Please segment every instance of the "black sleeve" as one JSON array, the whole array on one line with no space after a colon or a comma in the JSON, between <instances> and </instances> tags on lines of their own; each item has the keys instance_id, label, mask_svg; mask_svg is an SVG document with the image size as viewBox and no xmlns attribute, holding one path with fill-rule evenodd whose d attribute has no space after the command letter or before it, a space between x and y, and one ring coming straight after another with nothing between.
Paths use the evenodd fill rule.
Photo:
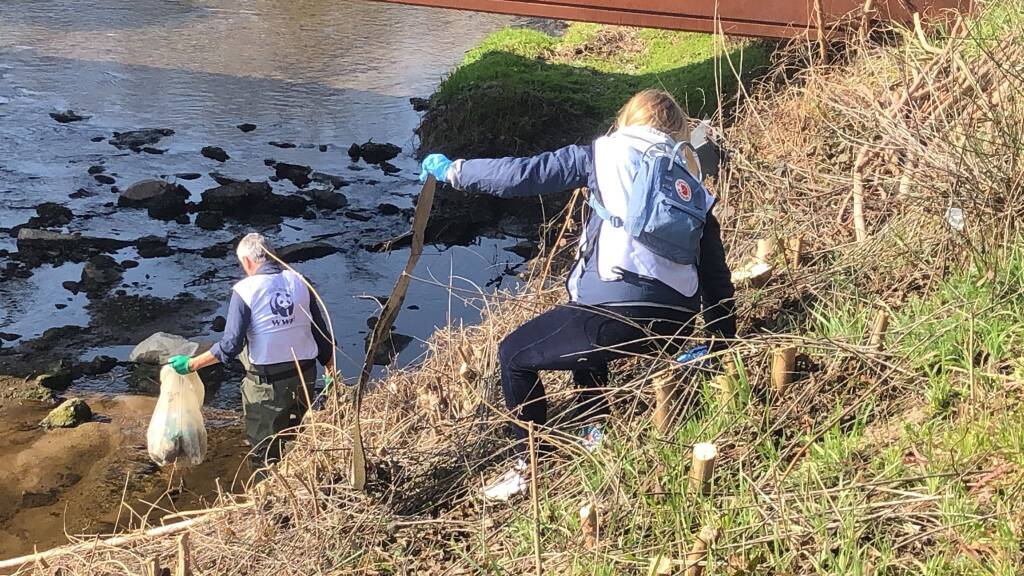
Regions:
<instances>
[{"instance_id":1,"label":"black sleeve","mask_svg":"<svg viewBox=\"0 0 1024 576\"><path fill-rule=\"evenodd\" d=\"M312 289L309 289L310 313L312 326L311 330L318 349L317 358L318 362L323 366L327 366L332 357L333 351L331 333L322 313Z\"/></svg>"},{"instance_id":2,"label":"black sleeve","mask_svg":"<svg viewBox=\"0 0 1024 576\"><path fill-rule=\"evenodd\" d=\"M721 237L720 224L710 211L705 224L701 242L700 261L698 265L698 273L701 291L704 318L706 329L721 337L732 339L736 334L736 321L734 313L734 287L731 280L731 273L726 262L725 252Z\"/></svg>"}]
</instances>

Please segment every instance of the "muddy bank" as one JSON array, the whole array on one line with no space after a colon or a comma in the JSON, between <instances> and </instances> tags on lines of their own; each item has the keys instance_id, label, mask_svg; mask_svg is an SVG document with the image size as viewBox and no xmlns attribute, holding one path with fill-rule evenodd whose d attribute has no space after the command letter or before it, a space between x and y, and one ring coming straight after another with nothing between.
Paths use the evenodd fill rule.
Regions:
<instances>
[{"instance_id":1,"label":"muddy bank","mask_svg":"<svg viewBox=\"0 0 1024 576\"><path fill-rule=\"evenodd\" d=\"M0 505L0 557L11 557L66 543L65 534L106 534L139 526L145 518L150 524L167 514L200 507L221 489L230 491L251 474L244 455L248 452L237 415L209 409L205 415L210 438L206 462L192 470L163 470L151 463L146 452L145 432L156 399L138 396L85 397L94 414L92 421L73 428L45 430L37 425L54 406L49 402L20 398L28 388L23 381L0 376L0 435L6 440L0 444Z\"/></svg>"}]
</instances>

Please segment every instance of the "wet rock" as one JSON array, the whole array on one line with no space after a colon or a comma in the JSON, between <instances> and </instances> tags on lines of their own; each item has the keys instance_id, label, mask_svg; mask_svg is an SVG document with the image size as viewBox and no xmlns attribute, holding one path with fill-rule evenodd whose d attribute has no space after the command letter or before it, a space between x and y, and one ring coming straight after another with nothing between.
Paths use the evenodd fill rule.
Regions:
<instances>
[{"instance_id":1,"label":"wet rock","mask_svg":"<svg viewBox=\"0 0 1024 576\"><path fill-rule=\"evenodd\" d=\"M156 155L160 155L164 154L167 150L165 149L161 149L153 147L144 147L140 150L144 153Z\"/></svg>"},{"instance_id":2,"label":"wet rock","mask_svg":"<svg viewBox=\"0 0 1024 576\"><path fill-rule=\"evenodd\" d=\"M224 331L226 327L226 318L222 316L215 317L211 323L211 331L218 333L220 333Z\"/></svg>"},{"instance_id":3,"label":"wet rock","mask_svg":"<svg viewBox=\"0 0 1024 576\"><path fill-rule=\"evenodd\" d=\"M49 116L59 123L71 123L85 120L91 117L87 116L83 116L70 109L60 112L50 112Z\"/></svg>"},{"instance_id":4,"label":"wet rock","mask_svg":"<svg viewBox=\"0 0 1024 576\"><path fill-rule=\"evenodd\" d=\"M175 222L180 225L186 225L190 224L190 218L188 214L181 214L174 219Z\"/></svg>"},{"instance_id":5,"label":"wet rock","mask_svg":"<svg viewBox=\"0 0 1024 576\"><path fill-rule=\"evenodd\" d=\"M36 216L30 218L26 225L28 228L48 228L61 227L67 225L72 219L73 215L71 210L59 204L51 202L45 202L36 207Z\"/></svg>"},{"instance_id":6,"label":"wet rock","mask_svg":"<svg viewBox=\"0 0 1024 576\"><path fill-rule=\"evenodd\" d=\"M107 255L98 255L90 258L83 268L79 284L80 288L90 298L100 297L111 288L123 279L123 271L115 260Z\"/></svg>"},{"instance_id":7,"label":"wet rock","mask_svg":"<svg viewBox=\"0 0 1024 576\"><path fill-rule=\"evenodd\" d=\"M349 204L348 198L343 194L327 190L319 189L312 191L311 196L314 204L318 209L327 210L336 210L344 208Z\"/></svg>"},{"instance_id":8,"label":"wet rock","mask_svg":"<svg viewBox=\"0 0 1024 576\"><path fill-rule=\"evenodd\" d=\"M242 182L242 180L237 178L230 177L218 172L210 172L209 176L213 179L220 185L227 185Z\"/></svg>"},{"instance_id":9,"label":"wet rock","mask_svg":"<svg viewBox=\"0 0 1024 576\"><path fill-rule=\"evenodd\" d=\"M81 291L81 287L79 282L73 281L62 281L62 287L73 294L77 295Z\"/></svg>"},{"instance_id":10,"label":"wet rock","mask_svg":"<svg viewBox=\"0 0 1024 576\"><path fill-rule=\"evenodd\" d=\"M377 164L391 160L398 156L402 150L399 146L388 143L376 143L371 140L361 145L353 144L349 151L349 155L354 159L361 158L369 164Z\"/></svg>"},{"instance_id":11,"label":"wet rock","mask_svg":"<svg viewBox=\"0 0 1024 576\"><path fill-rule=\"evenodd\" d=\"M413 305L406 306L408 310L417 311L415 310L420 310L420 306L418 305L413 304Z\"/></svg>"},{"instance_id":12,"label":"wet rock","mask_svg":"<svg viewBox=\"0 0 1024 576\"><path fill-rule=\"evenodd\" d=\"M255 130L258 127L254 124L250 123L243 123L236 126L241 132L247 133Z\"/></svg>"},{"instance_id":13,"label":"wet rock","mask_svg":"<svg viewBox=\"0 0 1024 576\"><path fill-rule=\"evenodd\" d=\"M148 203L147 210L148 216L152 218L167 221L175 220L179 223L188 224L188 218L186 214L188 208L186 203L181 196L166 195L154 199Z\"/></svg>"},{"instance_id":14,"label":"wet rock","mask_svg":"<svg viewBox=\"0 0 1024 576\"><path fill-rule=\"evenodd\" d=\"M271 141L267 143L270 144L269 145L284 149L296 148L296 145L294 143L286 142Z\"/></svg>"},{"instance_id":15,"label":"wet rock","mask_svg":"<svg viewBox=\"0 0 1024 576\"><path fill-rule=\"evenodd\" d=\"M529 260L537 256L540 251L538 244L535 242L527 240L523 240L514 245L506 247L504 249L519 256L525 260Z\"/></svg>"},{"instance_id":16,"label":"wet rock","mask_svg":"<svg viewBox=\"0 0 1024 576\"><path fill-rule=\"evenodd\" d=\"M84 188L80 188L74 192L69 194L69 198L74 199L79 199L93 197L97 195L96 193L91 191Z\"/></svg>"},{"instance_id":17,"label":"wet rock","mask_svg":"<svg viewBox=\"0 0 1024 576\"><path fill-rule=\"evenodd\" d=\"M106 167L102 165L93 165L88 168L87 173L90 175L102 174L106 171Z\"/></svg>"},{"instance_id":18,"label":"wet rock","mask_svg":"<svg viewBox=\"0 0 1024 576\"><path fill-rule=\"evenodd\" d=\"M58 370L38 375L35 379L35 384L44 388L52 390L63 391L70 387L73 382L74 378L73 372L69 370Z\"/></svg>"},{"instance_id":19,"label":"wet rock","mask_svg":"<svg viewBox=\"0 0 1024 576\"><path fill-rule=\"evenodd\" d=\"M100 355L95 357L90 361L81 365L80 370L84 375L91 376L96 376L109 373L118 365L118 360L110 356Z\"/></svg>"},{"instance_id":20,"label":"wet rock","mask_svg":"<svg viewBox=\"0 0 1024 576\"><path fill-rule=\"evenodd\" d=\"M62 310L67 308L68 307L67 304L59 303L53 305L58 310Z\"/></svg>"},{"instance_id":21,"label":"wet rock","mask_svg":"<svg viewBox=\"0 0 1024 576\"><path fill-rule=\"evenodd\" d=\"M318 146L319 151L322 152L327 152L328 150L328 146L324 144L322 144Z\"/></svg>"},{"instance_id":22,"label":"wet rock","mask_svg":"<svg viewBox=\"0 0 1024 576\"><path fill-rule=\"evenodd\" d=\"M232 248L229 244L217 244L201 249L199 253L201 257L211 259L221 259L227 256L230 252Z\"/></svg>"},{"instance_id":23,"label":"wet rock","mask_svg":"<svg viewBox=\"0 0 1024 576\"><path fill-rule=\"evenodd\" d=\"M366 222L371 220L372 216L360 212L354 211L347 211L343 214L349 218L361 222Z\"/></svg>"},{"instance_id":24,"label":"wet rock","mask_svg":"<svg viewBox=\"0 0 1024 576\"><path fill-rule=\"evenodd\" d=\"M148 179L134 183L125 190L121 192L118 198L118 206L133 208L146 208L155 203L179 203L183 205L190 196L189 190L178 184L158 179Z\"/></svg>"},{"instance_id":25,"label":"wet rock","mask_svg":"<svg viewBox=\"0 0 1024 576\"><path fill-rule=\"evenodd\" d=\"M411 97L409 101L415 111L420 112L428 110L430 108L430 104L428 99L416 97Z\"/></svg>"},{"instance_id":26,"label":"wet rock","mask_svg":"<svg viewBox=\"0 0 1024 576\"><path fill-rule=\"evenodd\" d=\"M385 174L389 175L393 175L399 173L401 169L386 161L378 163L380 168Z\"/></svg>"},{"instance_id":27,"label":"wet rock","mask_svg":"<svg viewBox=\"0 0 1024 576\"><path fill-rule=\"evenodd\" d=\"M153 258L170 256L174 253L169 246L167 238L151 235L139 238L135 243L138 253L141 258Z\"/></svg>"},{"instance_id":28,"label":"wet rock","mask_svg":"<svg viewBox=\"0 0 1024 576\"><path fill-rule=\"evenodd\" d=\"M310 174L313 170L308 166L299 165L283 162L279 162L274 165L275 173L278 178L290 180L296 186L300 188L306 187L310 182Z\"/></svg>"},{"instance_id":29,"label":"wet rock","mask_svg":"<svg viewBox=\"0 0 1024 576\"><path fill-rule=\"evenodd\" d=\"M388 337L381 342L376 351L373 358L374 365L386 366L392 363L397 356L413 341L413 337L395 332L389 332ZM368 334L364 343L364 350L368 350L369 344L370 334Z\"/></svg>"},{"instance_id":30,"label":"wet rock","mask_svg":"<svg viewBox=\"0 0 1024 576\"><path fill-rule=\"evenodd\" d=\"M115 185L110 187L110 190L112 193L120 195L122 191L119 187ZM103 205L109 207L113 206L113 203L108 203Z\"/></svg>"},{"instance_id":31,"label":"wet rock","mask_svg":"<svg viewBox=\"0 0 1024 576\"><path fill-rule=\"evenodd\" d=\"M17 340L21 337L19 334L3 332L0 332L0 340L7 342Z\"/></svg>"},{"instance_id":32,"label":"wet rock","mask_svg":"<svg viewBox=\"0 0 1024 576\"><path fill-rule=\"evenodd\" d=\"M123 261L119 264L122 269L126 270L135 268L139 266L138 261L128 259Z\"/></svg>"},{"instance_id":33,"label":"wet rock","mask_svg":"<svg viewBox=\"0 0 1024 576\"><path fill-rule=\"evenodd\" d=\"M107 137L100 135L93 137L90 140L93 142L101 142L107 139L105 138Z\"/></svg>"},{"instance_id":34,"label":"wet rock","mask_svg":"<svg viewBox=\"0 0 1024 576\"><path fill-rule=\"evenodd\" d=\"M197 214L195 221L195 225L200 228L206 230L218 230L224 227L224 217L222 213L218 211L202 211Z\"/></svg>"},{"instance_id":35,"label":"wet rock","mask_svg":"<svg viewBox=\"0 0 1024 576\"><path fill-rule=\"evenodd\" d=\"M308 221L317 219L317 214L312 210L307 209L301 216L301 218Z\"/></svg>"},{"instance_id":36,"label":"wet rock","mask_svg":"<svg viewBox=\"0 0 1024 576\"><path fill-rule=\"evenodd\" d=\"M32 228L22 228L18 230L17 243L19 259L33 263L62 261L67 260L81 262L98 253L115 251L133 244L132 242L115 239L91 237L74 234L67 234Z\"/></svg>"},{"instance_id":37,"label":"wet rock","mask_svg":"<svg viewBox=\"0 0 1024 576\"><path fill-rule=\"evenodd\" d=\"M59 495L56 489L52 489L49 491L43 492L27 491L23 491L21 495L21 508L26 509L50 506L57 502Z\"/></svg>"},{"instance_id":38,"label":"wet rock","mask_svg":"<svg viewBox=\"0 0 1024 576\"><path fill-rule=\"evenodd\" d=\"M265 182L253 182L247 180L239 182L234 182L204 191L200 205L200 210L215 210L231 215L249 212L255 206L259 204L272 195L271 186Z\"/></svg>"},{"instance_id":39,"label":"wet rock","mask_svg":"<svg viewBox=\"0 0 1024 576\"><path fill-rule=\"evenodd\" d=\"M60 428L73 428L92 420L93 414L91 409L84 400L77 398L73 398L65 401L51 412L40 422L40 426L47 429Z\"/></svg>"},{"instance_id":40,"label":"wet rock","mask_svg":"<svg viewBox=\"0 0 1024 576\"><path fill-rule=\"evenodd\" d=\"M336 189L344 187L352 184L347 180L340 176L323 173L323 172L314 171L309 174L309 176L312 181L330 186Z\"/></svg>"},{"instance_id":41,"label":"wet rock","mask_svg":"<svg viewBox=\"0 0 1024 576\"><path fill-rule=\"evenodd\" d=\"M397 206L393 204L387 203L379 204L377 210L382 215L389 216L396 215L401 213L401 209Z\"/></svg>"},{"instance_id":42,"label":"wet rock","mask_svg":"<svg viewBox=\"0 0 1024 576\"><path fill-rule=\"evenodd\" d=\"M153 145L157 143L163 138L174 134L174 130L161 128L155 129L151 128L131 131L122 133L114 132L113 137L108 140L110 144L122 150L129 149L138 152L144 147Z\"/></svg>"},{"instance_id":43,"label":"wet rock","mask_svg":"<svg viewBox=\"0 0 1024 576\"><path fill-rule=\"evenodd\" d=\"M231 158L224 149L216 146L206 146L201 149L201 153L204 157L215 160L219 162L224 162Z\"/></svg>"},{"instance_id":44,"label":"wet rock","mask_svg":"<svg viewBox=\"0 0 1024 576\"><path fill-rule=\"evenodd\" d=\"M101 184L106 185L111 185L116 183L116 179L108 175L104 174L97 174L93 176L96 181Z\"/></svg>"},{"instance_id":45,"label":"wet rock","mask_svg":"<svg viewBox=\"0 0 1024 576\"><path fill-rule=\"evenodd\" d=\"M201 174L197 173L176 173L174 176L177 178L184 180L195 180L201 178Z\"/></svg>"},{"instance_id":46,"label":"wet rock","mask_svg":"<svg viewBox=\"0 0 1024 576\"><path fill-rule=\"evenodd\" d=\"M318 241L306 241L288 245L278 249L276 253L279 258L288 263L296 263L314 259L321 258L339 251L337 247Z\"/></svg>"},{"instance_id":47,"label":"wet rock","mask_svg":"<svg viewBox=\"0 0 1024 576\"><path fill-rule=\"evenodd\" d=\"M351 164L347 168L351 171L360 171L365 170L365 167L357 165L358 164Z\"/></svg>"}]
</instances>

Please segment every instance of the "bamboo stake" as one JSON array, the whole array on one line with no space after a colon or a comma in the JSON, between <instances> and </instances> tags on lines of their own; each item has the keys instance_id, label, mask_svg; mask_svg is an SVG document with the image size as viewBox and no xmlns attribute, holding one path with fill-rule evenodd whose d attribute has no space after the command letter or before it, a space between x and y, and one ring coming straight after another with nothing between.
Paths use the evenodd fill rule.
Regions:
<instances>
[{"instance_id":1,"label":"bamboo stake","mask_svg":"<svg viewBox=\"0 0 1024 576\"><path fill-rule=\"evenodd\" d=\"M791 381L795 366L796 346L788 346L776 350L773 355L772 378L772 386L774 391L779 394L783 394Z\"/></svg>"},{"instance_id":2,"label":"bamboo stake","mask_svg":"<svg viewBox=\"0 0 1024 576\"><path fill-rule=\"evenodd\" d=\"M884 348L884 343L889 321L889 313L884 310L880 310L874 321L869 341L869 346L880 351Z\"/></svg>"},{"instance_id":3,"label":"bamboo stake","mask_svg":"<svg viewBox=\"0 0 1024 576\"><path fill-rule=\"evenodd\" d=\"M158 557L154 557L147 560L144 566L144 574L147 576L161 576L161 569Z\"/></svg>"},{"instance_id":4,"label":"bamboo stake","mask_svg":"<svg viewBox=\"0 0 1024 576\"><path fill-rule=\"evenodd\" d=\"M178 538L178 555L175 576L191 576L191 561L189 547L189 533L186 532Z\"/></svg>"},{"instance_id":5,"label":"bamboo stake","mask_svg":"<svg viewBox=\"0 0 1024 576\"><path fill-rule=\"evenodd\" d=\"M717 529L707 526L702 528L691 549L686 558L687 564L686 576L702 576L708 562L708 555L707 551L708 547L717 537Z\"/></svg>"},{"instance_id":6,"label":"bamboo stake","mask_svg":"<svg viewBox=\"0 0 1024 576\"><path fill-rule=\"evenodd\" d=\"M690 478L690 489L702 494L706 494L710 487L710 482L712 478L716 459L718 454L717 449L714 444L708 443L699 443L694 445L692 456L692 464Z\"/></svg>"},{"instance_id":7,"label":"bamboo stake","mask_svg":"<svg viewBox=\"0 0 1024 576\"><path fill-rule=\"evenodd\" d=\"M814 4L816 25L818 29L819 59L821 64L825 64L827 56L827 47L825 35L823 9L821 0L814 0Z\"/></svg>"},{"instance_id":8,"label":"bamboo stake","mask_svg":"<svg viewBox=\"0 0 1024 576\"><path fill-rule=\"evenodd\" d=\"M767 264L774 253L777 243L767 239L759 239L757 242L756 255L756 259Z\"/></svg>"},{"instance_id":9,"label":"bamboo stake","mask_svg":"<svg viewBox=\"0 0 1024 576\"><path fill-rule=\"evenodd\" d=\"M436 185L436 181L433 176L429 176L418 197L412 227L413 237L408 261L379 317L371 335L364 362L354 393L354 414L352 428L352 460L350 474L353 489L360 491L365 490L366 472L366 457L361 434L360 413L363 391L368 381L373 368L376 352L381 342L390 337L390 330L402 306L416 265L423 251L425 232L433 202Z\"/></svg>"},{"instance_id":10,"label":"bamboo stake","mask_svg":"<svg viewBox=\"0 0 1024 576\"><path fill-rule=\"evenodd\" d=\"M862 41L866 41L870 28L871 17L875 11L873 8L873 0L865 0L865 5L864 3L860 31L860 37Z\"/></svg>"},{"instance_id":11,"label":"bamboo stake","mask_svg":"<svg viewBox=\"0 0 1024 576\"><path fill-rule=\"evenodd\" d=\"M670 369L653 376L656 402L654 417L656 427L661 434L666 434L670 431L674 418L678 380L676 371Z\"/></svg>"},{"instance_id":12,"label":"bamboo stake","mask_svg":"<svg viewBox=\"0 0 1024 576\"><path fill-rule=\"evenodd\" d=\"M799 267L802 258L803 244L803 235L799 235L788 240L787 247L789 264L792 269L795 269Z\"/></svg>"},{"instance_id":13,"label":"bamboo stake","mask_svg":"<svg viewBox=\"0 0 1024 576\"><path fill-rule=\"evenodd\" d=\"M531 495L534 529L534 547L535 575L541 576L543 571L541 552L539 497L537 484L538 480L536 442L533 422L528 422L528 437L530 457L531 491Z\"/></svg>"}]
</instances>

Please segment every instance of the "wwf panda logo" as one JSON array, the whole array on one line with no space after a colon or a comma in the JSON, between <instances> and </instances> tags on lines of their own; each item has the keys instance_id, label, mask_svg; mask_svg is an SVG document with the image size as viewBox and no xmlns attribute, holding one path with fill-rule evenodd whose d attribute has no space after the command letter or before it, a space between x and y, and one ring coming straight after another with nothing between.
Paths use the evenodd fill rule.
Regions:
<instances>
[{"instance_id":1,"label":"wwf panda logo","mask_svg":"<svg viewBox=\"0 0 1024 576\"><path fill-rule=\"evenodd\" d=\"M294 302L290 293L279 291L274 293L270 300L270 308L273 313L283 318L288 318L292 316L294 308Z\"/></svg>"}]
</instances>

